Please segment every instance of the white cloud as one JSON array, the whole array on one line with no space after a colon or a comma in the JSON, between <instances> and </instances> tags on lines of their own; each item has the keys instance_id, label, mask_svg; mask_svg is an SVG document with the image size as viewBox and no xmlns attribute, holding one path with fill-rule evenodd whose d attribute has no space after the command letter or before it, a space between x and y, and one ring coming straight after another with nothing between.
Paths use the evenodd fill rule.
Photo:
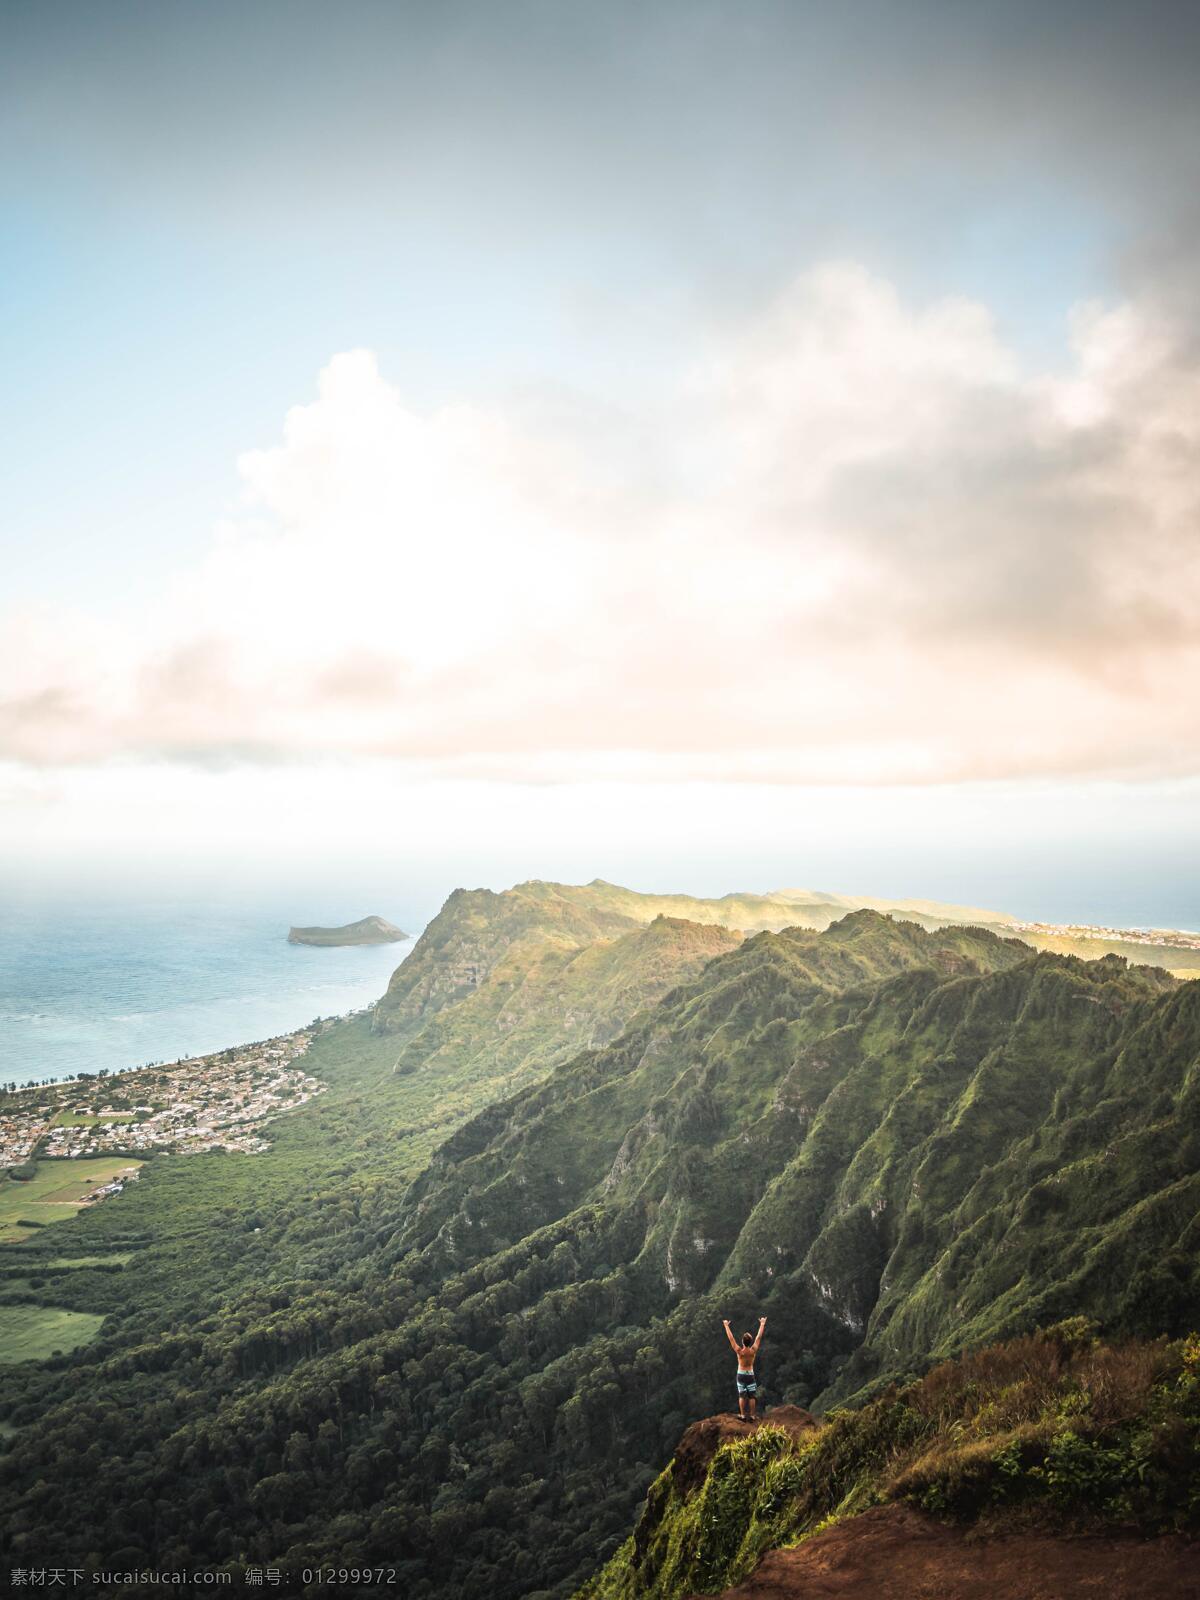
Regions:
<instances>
[{"instance_id":1,"label":"white cloud","mask_svg":"<svg viewBox=\"0 0 1200 1600\"><path fill-rule=\"evenodd\" d=\"M279 446L240 457L241 504L217 526L207 560L179 575L135 628L106 617L10 616L0 633L0 756L31 765L164 756L197 763L337 754L392 758L427 776L553 780L590 777L883 783L1052 774L1150 776L1194 772L1200 764L1200 561L1195 533L1200 429L1200 365L1145 306L1081 307L1074 316L1075 362L1064 374L1025 373L981 305L956 300L916 309L859 266L831 264L806 275L761 316L714 339L679 383L671 411L600 423L581 405L541 421L463 404L424 414L407 405L364 350L337 355L321 375L316 400L289 412Z\"/></svg>"}]
</instances>

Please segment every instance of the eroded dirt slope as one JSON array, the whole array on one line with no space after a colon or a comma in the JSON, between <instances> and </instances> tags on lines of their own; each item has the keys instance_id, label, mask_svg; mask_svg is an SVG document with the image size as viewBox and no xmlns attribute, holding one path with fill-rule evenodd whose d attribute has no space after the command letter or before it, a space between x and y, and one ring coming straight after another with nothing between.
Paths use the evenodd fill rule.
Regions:
<instances>
[{"instance_id":1,"label":"eroded dirt slope","mask_svg":"<svg viewBox=\"0 0 1200 1600\"><path fill-rule=\"evenodd\" d=\"M1066 1600L1094 1596L1098 1600L1200 1600L1200 1543L1176 1535L1149 1540L1024 1534L992 1539L974 1537L899 1505L870 1510L794 1548L770 1552L746 1581L724 1592L720 1600L892 1600Z\"/></svg>"}]
</instances>

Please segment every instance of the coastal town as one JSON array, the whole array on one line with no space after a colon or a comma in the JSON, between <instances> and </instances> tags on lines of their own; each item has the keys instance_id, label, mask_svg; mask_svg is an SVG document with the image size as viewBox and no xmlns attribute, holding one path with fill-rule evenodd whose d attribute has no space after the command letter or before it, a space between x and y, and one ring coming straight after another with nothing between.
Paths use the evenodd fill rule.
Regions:
<instances>
[{"instance_id":1,"label":"coastal town","mask_svg":"<svg viewBox=\"0 0 1200 1600\"><path fill-rule=\"evenodd\" d=\"M265 1130L272 1119L320 1094L325 1086L303 1069L303 1056L322 1023L289 1034L165 1065L151 1065L120 1072L88 1074L55 1083L0 1092L0 1169L17 1167L38 1158L65 1158L122 1154L141 1156L153 1151L186 1154L215 1149L255 1154L270 1147Z\"/></svg>"},{"instance_id":2,"label":"coastal town","mask_svg":"<svg viewBox=\"0 0 1200 1600\"><path fill-rule=\"evenodd\" d=\"M1031 933L1048 937L1064 937L1162 947L1173 949L1200 950L1200 933L1183 930L1143 928L1126 928L1079 924L1059 925L1041 922L1018 921L1013 924L1014 931Z\"/></svg>"}]
</instances>

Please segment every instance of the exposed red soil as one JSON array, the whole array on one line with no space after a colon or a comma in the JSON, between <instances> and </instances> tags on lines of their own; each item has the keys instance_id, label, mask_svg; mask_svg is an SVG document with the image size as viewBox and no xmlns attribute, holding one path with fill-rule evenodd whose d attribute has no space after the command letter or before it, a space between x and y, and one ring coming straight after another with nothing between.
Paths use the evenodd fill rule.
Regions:
<instances>
[{"instance_id":1,"label":"exposed red soil","mask_svg":"<svg viewBox=\"0 0 1200 1600\"><path fill-rule=\"evenodd\" d=\"M872 1509L794 1548L770 1552L745 1582L724 1592L720 1600L932 1600L1070 1600L1088 1596L1098 1600L1200 1600L1200 1543L1175 1534L1149 1540L1026 1533L994 1538L972 1537L900 1505Z\"/></svg>"},{"instance_id":2,"label":"exposed red soil","mask_svg":"<svg viewBox=\"0 0 1200 1600\"><path fill-rule=\"evenodd\" d=\"M719 1414L690 1425L684 1433L673 1457L672 1480L679 1492L686 1495L703 1482L710 1462L722 1445L751 1436L757 1424L745 1423L735 1414ZM794 1404L769 1407L760 1421L785 1428L795 1439L819 1426L811 1414Z\"/></svg>"}]
</instances>

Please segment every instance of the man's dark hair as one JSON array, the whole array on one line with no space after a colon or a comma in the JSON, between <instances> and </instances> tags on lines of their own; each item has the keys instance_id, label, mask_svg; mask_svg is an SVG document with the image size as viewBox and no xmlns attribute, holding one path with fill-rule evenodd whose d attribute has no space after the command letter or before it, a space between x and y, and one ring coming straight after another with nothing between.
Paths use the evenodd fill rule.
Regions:
<instances>
[{"instance_id":1,"label":"man's dark hair","mask_svg":"<svg viewBox=\"0 0 1200 1600\"><path fill-rule=\"evenodd\" d=\"M742 1335L742 1342L744 1346L749 1346L753 1344L753 1337L751 1333L747 1332Z\"/></svg>"}]
</instances>

